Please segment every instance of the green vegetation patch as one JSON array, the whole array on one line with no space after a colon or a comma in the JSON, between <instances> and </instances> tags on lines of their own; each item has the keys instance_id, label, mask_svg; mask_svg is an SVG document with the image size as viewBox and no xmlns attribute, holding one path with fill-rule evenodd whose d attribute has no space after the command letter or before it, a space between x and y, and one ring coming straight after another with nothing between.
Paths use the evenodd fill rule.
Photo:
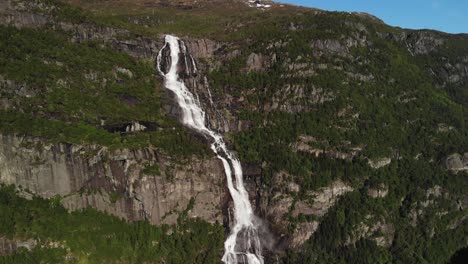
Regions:
<instances>
[{"instance_id":1,"label":"green vegetation patch","mask_svg":"<svg viewBox=\"0 0 468 264\"><path fill-rule=\"evenodd\" d=\"M123 53L116 52L98 42L73 43L68 40L72 37L66 33L58 31L23 29L0 26L0 75L4 80L1 96L10 103L8 109L0 111L0 130L4 133L17 133L35 136L56 142L65 142L79 144L99 144L116 148L139 148L153 145L170 154L178 156L203 155L208 152L206 145L181 126L178 122L161 111L161 100L157 81L152 63L138 60ZM113 125L124 126L136 121L150 123L154 129L139 133L117 133L106 128Z\"/></svg>"},{"instance_id":2,"label":"green vegetation patch","mask_svg":"<svg viewBox=\"0 0 468 264\"><path fill-rule=\"evenodd\" d=\"M218 263L224 239L224 231L222 226L209 224L200 220L189 219L185 217L180 218L176 226L153 226L146 222L128 223L122 220L91 209L87 209L70 213L57 202L36 197L30 200L19 197L12 186L7 187L2 185L0 189L0 235L8 238L21 240L34 239L39 244L30 252L23 249L12 255L0 257L0 263L146 263Z\"/></svg>"}]
</instances>

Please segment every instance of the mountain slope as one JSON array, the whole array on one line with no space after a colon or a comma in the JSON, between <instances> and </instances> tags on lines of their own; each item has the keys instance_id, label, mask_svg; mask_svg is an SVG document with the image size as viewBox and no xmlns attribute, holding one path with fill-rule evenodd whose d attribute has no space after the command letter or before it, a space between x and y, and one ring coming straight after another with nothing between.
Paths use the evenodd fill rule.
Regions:
<instances>
[{"instance_id":1,"label":"mountain slope","mask_svg":"<svg viewBox=\"0 0 468 264\"><path fill-rule=\"evenodd\" d=\"M208 150L206 140L178 124L179 110L154 69L154 60L163 43L163 33L175 34L184 39L199 68L200 75L185 77L186 85L197 95L209 118L210 126L223 134L238 153L245 170L247 187L257 212L272 235L263 239L268 251L267 262L308 263L446 263L455 251L466 246L468 117L468 36L393 28L366 14L335 13L278 4L266 9L251 8L242 1L70 1L71 5L51 0L8 1L0 6L1 38L0 44L1 110L0 182L23 187L18 195L29 197L33 193L48 199L50 204L60 203L70 210L92 207L131 221L146 220L153 224L177 224L183 230L194 230L194 236L187 238L182 231L167 239L178 242L197 240L198 233L215 234L216 241L202 240L183 249L194 254L182 259L173 259L170 252L161 249L151 236L133 238L145 249L174 264L198 256L193 262L219 261L221 254L219 224L229 227L230 198L225 188L222 166ZM33 255L35 259L65 258L72 262L80 260L80 252L88 252L90 262L160 262L159 258L136 249L128 255L100 255L100 249L84 247L66 235L59 237L40 228L5 228L1 233L10 244L33 239L42 248L4 258L8 260ZM68 214L57 204L64 221L90 222L89 211ZM2 207L14 208L13 200L28 204L2 186ZM15 220L19 226L40 222L42 215L31 214L30 220ZM51 249L50 242L58 240L70 251ZM57 214L56 209L40 209L48 217ZM142 223L148 232L167 232ZM130 234L135 226L119 222ZM0 217L7 224L13 216L5 213ZM26 204L27 211L16 216L39 210ZM71 231L57 224L56 229L66 233Z\"/></svg>"}]
</instances>

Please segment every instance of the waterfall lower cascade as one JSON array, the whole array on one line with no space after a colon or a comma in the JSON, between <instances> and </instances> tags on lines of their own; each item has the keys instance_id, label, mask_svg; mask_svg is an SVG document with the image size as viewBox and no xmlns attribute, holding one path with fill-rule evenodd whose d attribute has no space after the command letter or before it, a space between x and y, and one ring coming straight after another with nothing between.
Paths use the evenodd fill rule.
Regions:
<instances>
[{"instance_id":1,"label":"waterfall lower cascade","mask_svg":"<svg viewBox=\"0 0 468 264\"><path fill-rule=\"evenodd\" d=\"M157 66L160 73L165 79L165 87L174 93L177 101L182 113L182 123L204 135L212 141L211 148L223 164L227 180L227 184L229 191L234 203L234 220L231 232L224 245L225 252L221 260L227 264L247 263L252 264L263 264L264 262L261 253L261 246L258 229L258 220L254 214L249 199L248 194L243 183L243 174L240 162L232 152L227 147L221 135L207 127L206 122L205 113L202 109L198 101L185 85L183 80L179 76L179 72L184 69L178 68L182 62L185 69L185 74L191 69L196 72L196 66L192 57L187 55L187 50L183 41L174 36L166 35L165 40L165 45L160 51L157 60ZM167 52L167 48L171 50L169 56L163 56L163 51ZM167 63L163 70L163 60Z\"/></svg>"}]
</instances>

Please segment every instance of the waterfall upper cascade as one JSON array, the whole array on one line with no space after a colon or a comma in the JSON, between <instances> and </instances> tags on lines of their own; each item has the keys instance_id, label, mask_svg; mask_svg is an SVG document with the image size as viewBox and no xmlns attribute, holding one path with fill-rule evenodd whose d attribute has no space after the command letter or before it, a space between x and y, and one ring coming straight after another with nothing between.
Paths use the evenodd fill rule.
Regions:
<instances>
[{"instance_id":1,"label":"waterfall upper cascade","mask_svg":"<svg viewBox=\"0 0 468 264\"><path fill-rule=\"evenodd\" d=\"M243 182L243 174L241 165L235 154L228 149L221 135L210 129L207 125L205 113L201 107L200 103L188 89L179 75L184 75L196 74L197 68L194 59L188 52L184 42L175 36L166 35L165 40L165 45L160 51L157 60L157 66L160 73L165 79L165 87L173 92L181 110L182 120L183 124L197 131L207 137L211 142L211 148L223 164L227 180L227 184L229 191L234 203L234 214L233 225L229 236L225 242L225 252L222 258L223 262L229 264L236 264L240 262L252 264L263 264L262 249L259 237L259 222L253 212L246 189Z\"/></svg>"}]
</instances>

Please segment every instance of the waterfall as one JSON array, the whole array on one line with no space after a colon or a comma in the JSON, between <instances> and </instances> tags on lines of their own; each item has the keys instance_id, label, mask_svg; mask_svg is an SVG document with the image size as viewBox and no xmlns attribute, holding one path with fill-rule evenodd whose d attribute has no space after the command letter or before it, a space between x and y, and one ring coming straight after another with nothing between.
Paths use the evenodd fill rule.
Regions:
<instances>
[{"instance_id":1,"label":"waterfall","mask_svg":"<svg viewBox=\"0 0 468 264\"><path fill-rule=\"evenodd\" d=\"M263 264L263 258L261 254L261 246L258 231L258 221L252 210L248 195L243 183L243 174L241 165L235 154L228 149L221 135L210 129L206 124L205 112L202 109L198 101L185 85L183 81L179 76L179 72L184 70L178 67L184 62L185 74L189 74L197 69L193 58L187 52L184 42L175 36L166 35L165 40L165 45L160 51L157 58L157 66L160 73L165 79L165 87L173 92L180 108L182 112L182 120L183 124L197 131L205 136L211 141L211 148L218 158L222 161L227 181L227 185L234 204L234 221L230 234L224 244L225 251L221 261L227 264L236 264L240 262L252 264ZM163 54L167 49L171 50L169 56Z\"/></svg>"}]
</instances>

